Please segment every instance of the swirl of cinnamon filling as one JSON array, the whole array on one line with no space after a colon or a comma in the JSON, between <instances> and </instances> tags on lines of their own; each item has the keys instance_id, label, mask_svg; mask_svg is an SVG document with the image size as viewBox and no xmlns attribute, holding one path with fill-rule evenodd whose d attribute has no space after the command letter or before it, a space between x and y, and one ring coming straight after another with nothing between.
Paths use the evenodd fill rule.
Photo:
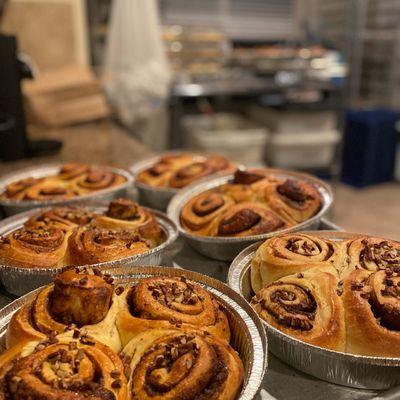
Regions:
<instances>
[{"instance_id":1,"label":"swirl of cinnamon filling","mask_svg":"<svg viewBox=\"0 0 400 400\"><path fill-rule=\"evenodd\" d=\"M13 353L18 353L19 347L11 349L0 359L0 397L6 399L21 400L25 399L94 400L125 400L127 395L127 382L123 372L123 366L119 356L105 345L87 337L82 337L75 339L63 335L59 337L53 336L39 343L31 342L22 349L22 356L13 359Z\"/></svg>"},{"instance_id":2,"label":"swirl of cinnamon filling","mask_svg":"<svg viewBox=\"0 0 400 400\"><path fill-rule=\"evenodd\" d=\"M142 400L165 397L172 400L184 398L206 400L216 399L235 400L243 384L243 365L237 354L228 344L217 339L197 332L191 332L183 333L165 330L154 330L143 334L132 340L124 350L125 355L132 356L131 367L132 372L130 380L131 399Z\"/></svg>"}]
</instances>

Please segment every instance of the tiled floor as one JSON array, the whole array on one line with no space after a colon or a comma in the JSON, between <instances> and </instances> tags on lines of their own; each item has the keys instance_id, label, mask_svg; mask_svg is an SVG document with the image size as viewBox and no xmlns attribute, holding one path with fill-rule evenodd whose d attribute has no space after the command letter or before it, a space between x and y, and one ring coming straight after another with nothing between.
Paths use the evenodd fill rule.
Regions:
<instances>
[{"instance_id":1,"label":"tiled floor","mask_svg":"<svg viewBox=\"0 0 400 400\"><path fill-rule=\"evenodd\" d=\"M384 236L390 238L400 240L400 183L390 183L377 185L362 189L357 189L344 185L340 185L337 189L335 195L335 205L331 219L338 225L348 231L365 233Z\"/></svg>"}]
</instances>

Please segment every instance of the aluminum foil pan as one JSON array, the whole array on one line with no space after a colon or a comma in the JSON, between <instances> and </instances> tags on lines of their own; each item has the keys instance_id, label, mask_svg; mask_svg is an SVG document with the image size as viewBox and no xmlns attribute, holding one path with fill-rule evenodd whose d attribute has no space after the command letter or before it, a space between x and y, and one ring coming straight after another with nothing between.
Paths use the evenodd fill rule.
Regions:
<instances>
[{"instance_id":1,"label":"aluminum foil pan","mask_svg":"<svg viewBox=\"0 0 400 400\"><path fill-rule=\"evenodd\" d=\"M139 203L162 211L166 210L169 203L172 198L183 189L165 188L156 187L137 181L136 177L140 172L153 166L160 159L160 155L157 155L136 163L129 168L134 177L134 183L138 191L139 197ZM183 151L175 150L164 154L167 155L171 155L183 153L187 153L187 151ZM196 182L204 181L201 179Z\"/></svg>"},{"instance_id":2,"label":"aluminum foil pan","mask_svg":"<svg viewBox=\"0 0 400 400\"><path fill-rule=\"evenodd\" d=\"M118 197L124 197L132 186L133 182L133 177L129 172L123 169L113 167L104 166L100 167L123 176L126 180L126 182L118 186L107 189L100 190L89 194L79 196L65 200L56 199L43 201L44 200L22 200L0 199L0 206L7 216L16 214L33 208L64 205L92 204L100 200L106 200L110 201ZM4 176L0 178L0 194L4 191L7 185L18 180L30 177L40 178L58 173L62 163L57 164L44 164L40 166L33 166Z\"/></svg>"},{"instance_id":3,"label":"aluminum foil pan","mask_svg":"<svg viewBox=\"0 0 400 400\"><path fill-rule=\"evenodd\" d=\"M0 265L0 282L8 292L19 296L28 292L51 281L51 277L56 273L61 271L64 267L54 268L21 268L13 266L4 265ZM153 211L165 234L166 240L160 245L144 253L112 261L94 264L90 267L105 268L110 269L122 266L159 265L163 260L163 256L167 250L178 237L177 227L166 215L158 211L152 210ZM5 235L19 228L32 216L40 212L37 208L8 218L0 222L0 236ZM89 207L91 210L101 212L105 211L106 207Z\"/></svg>"},{"instance_id":4,"label":"aluminum foil pan","mask_svg":"<svg viewBox=\"0 0 400 400\"><path fill-rule=\"evenodd\" d=\"M361 356L326 349L300 341L286 334L271 326L267 322L262 321L266 329L270 351L281 360L297 369L320 379L337 384L356 388L371 389L386 389L400 384L400 358ZM262 242L251 245L241 252L231 264L228 275L228 285L243 296L249 302L255 294L251 287L250 273L251 263L257 249ZM350 233L326 231L316 231L314 232L306 232L315 236L324 237L332 240L349 239L362 235Z\"/></svg>"},{"instance_id":5,"label":"aluminum foil pan","mask_svg":"<svg viewBox=\"0 0 400 400\"><path fill-rule=\"evenodd\" d=\"M181 210L188 201L195 196L201 193L227 183L234 178L232 174L207 179L189 186L178 193L171 201L167 210L168 215L177 225L180 233L191 246L205 256L224 261L231 261L238 253L251 244L260 240L264 240L270 237L287 232L293 232L303 230L307 230L318 229L322 217L326 214L332 203L333 199L333 194L330 186L326 183L310 175L294 172L275 169L267 169L271 174L279 178L291 178L304 180L314 185L319 191L322 197L323 204L320 210L316 215L309 219L292 227L264 234L244 237L207 237L195 235L188 232L181 226L180 221Z\"/></svg>"},{"instance_id":6,"label":"aluminum foil pan","mask_svg":"<svg viewBox=\"0 0 400 400\"><path fill-rule=\"evenodd\" d=\"M259 390L267 367L267 343L264 329L260 320L255 312L243 298L222 282L201 274L191 271L166 267L121 267L110 271L113 275L117 284L124 285L132 284L141 278L160 275L167 276L179 276L183 274L189 279L197 282L214 294L226 309L232 333L231 345L237 350L244 364L245 370L245 377L244 386L238 400L250 400L254 398ZM5 349L5 332L12 315L23 305L34 298L38 290L35 290L8 305L0 311L0 346Z\"/></svg>"}]
</instances>

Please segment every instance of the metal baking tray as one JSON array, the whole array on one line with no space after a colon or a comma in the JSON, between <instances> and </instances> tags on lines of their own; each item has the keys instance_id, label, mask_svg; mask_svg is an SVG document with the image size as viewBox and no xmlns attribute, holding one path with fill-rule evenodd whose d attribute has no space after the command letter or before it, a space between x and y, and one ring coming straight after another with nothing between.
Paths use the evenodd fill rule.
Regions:
<instances>
[{"instance_id":1,"label":"metal baking tray","mask_svg":"<svg viewBox=\"0 0 400 400\"><path fill-rule=\"evenodd\" d=\"M337 384L356 388L381 390L400 385L400 358L361 356L330 350L305 343L290 336L269 325L267 322L263 321L268 337L270 351L281 360L299 370L323 380ZM237 256L230 266L228 274L228 284L236 291L244 296L246 300L250 301L254 294L251 287L250 274L251 262L257 249L263 242L259 242L248 247ZM352 233L325 231L313 231L305 233L333 240L341 240L353 238L362 235Z\"/></svg>"},{"instance_id":2,"label":"metal baking tray","mask_svg":"<svg viewBox=\"0 0 400 400\"><path fill-rule=\"evenodd\" d=\"M134 177L134 184L138 191L139 199L139 203L163 211L165 211L169 203L173 196L179 192L179 189L170 188L164 187L156 187L143 183L137 181L136 177L140 172L144 170L152 167L156 162L160 160L160 154L146 159L142 161L136 163L129 168ZM177 151L175 152L169 152L164 155L173 154L178 154L181 152Z\"/></svg>"},{"instance_id":3,"label":"metal baking tray","mask_svg":"<svg viewBox=\"0 0 400 400\"><path fill-rule=\"evenodd\" d=\"M162 211L166 210L169 203L173 197L184 189L179 189L164 187L156 187L143 183L137 181L136 176L145 169L151 168L154 164L160 160L161 156L157 155L136 163L129 168L134 177L134 183L138 191L139 199L139 203ZM163 154L164 156L171 155L175 155L183 153L188 153L187 151L175 150ZM210 177L203 177L195 182L200 182ZM201 159L203 159L203 155L195 153ZM238 164L238 168L243 166Z\"/></svg>"},{"instance_id":4,"label":"metal baking tray","mask_svg":"<svg viewBox=\"0 0 400 400\"><path fill-rule=\"evenodd\" d=\"M121 196L124 197L133 183L133 176L126 170L118 168L105 166L100 166L101 168L123 176L127 180L123 184L107 189L100 190L87 194L64 200L56 199L50 199L45 201L41 200L18 200L4 199L0 198L0 206L7 216L13 215L34 208L52 206L85 204L91 204L99 200L111 200ZM45 164L38 166L34 166L11 173L0 178L0 194L4 191L7 185L13 182L30 177L39 178L57 174L60 168L64 164L60 163L54 164Z\"/></svg>"},{"instance_id":5,"label":"metal baking tray","mask_svg":"<svg viewBox=\"0 0 400 400\"><path fill-rule=\"evenodd\" d=\"M244 386L238 399L243 400L252 400L259 391L267 366L267 342L264 329L260 320L255 312L243 298L225 284L213 278L191 271L166 267L121 267L110 271L115 278L115 283L121 285L130 285L145 277L154 276L173 276L178 277L183 276L200 284L215 295L226 310L232 333L231 345L238 353L243 362L245 370ZM33 300L40 288L22 297L0 310L0 345L5 349L5 335L9 321L14 313L24 304Z\"/></svg>"},{"instance_id":6,"label":"metal baking tray","mask_svg":"<svg viewBox=\"0 0 400 400\"><path fill-rule=\"evenodd\" d=\"M279 178L289 178L300 179L312 184L317 188L322 197L323 203L319 212L311 218L303 222L291 227L264 234L244 237L208 237L196 235L188 232L181 226L180 221L181 210L190 199L201 193L227 183L233 179L233 174L229 174L222 176L207 179L199 183L191 185L179 192L171 201L168 207L167 212L168 216L178 225L179 232L194 249L207 256L218 260L227 261L231 261L238 253L251 244L260 240L264 240L275 235L287 232L293 232L302 230L306 230L318 229L321 218L328 212L333 200L333 194L330 186L326 183L310 175L288 171L268 168L267 170L270 174Z\"/></svg>"},{"instance_id":7,"label":"metal baking tray","mask_svg":"<svg viewBox=\"0 0 400 400\"><path fill-rule=\"evenodd\" d=\"M23 268L6 265L0 265L0 282L8 292L19 296L28 292L51 281L51 277L56 273L61 271L65 267L51 268ZM90 266L104 269L106 265L108 269L121 266L159 265L162 261L163 255L169 247L178 237L178 233L176 225L164 214L155 210L149 210L155 213L156 219L160 224L165 234L166 239L163 243L147 252L113 261L94 264ZM30 210L20 214L9 217L0 222L0 236L5 235L22 227L23 225L30 217L46 210L46 208ZM106 207L93 207L86 207L93 211L104 212Z\"/></svg>"}]
</instances>

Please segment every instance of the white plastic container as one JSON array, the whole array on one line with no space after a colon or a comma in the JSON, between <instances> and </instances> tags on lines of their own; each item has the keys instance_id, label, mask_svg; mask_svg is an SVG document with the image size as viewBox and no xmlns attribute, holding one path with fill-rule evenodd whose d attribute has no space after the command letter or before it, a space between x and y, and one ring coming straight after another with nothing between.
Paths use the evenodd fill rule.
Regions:
<instances>
[{"instance_id":1,"label":"white plastic container","mask_svg":"<svg viewBox=\"0 0 400 400\"><path fill-rule=\"evenodd\" d=\"M290 133L330 131L335 129L336 127L337 116L334 111L308 110L293 110L277 109L270 107L262 107L257 105L253 105L248 108L248 114L250 118L263 126L266 126L271 132L282 133L290 132Z\"/></svg>"},{"instance_id":2,"label":"white plastic container","mask_svg":"<svg viewBox=\"0 0 400 400\"><path fill-rule=\"evenodd\" d=\"M267 129L262 127L255 126L255 124L239 115L226 113L219 113L210 115L194 115L186 116L183 120L183 126L185 134L185 143L188 148L198 151L216 153L222 154L230 159L249 166L262 165L264 162L267 145L270 137Z\"/></svg>"},{"instance_id":3,"label":"white plastic container","mask_svg":"<svg viewBox=\"0 0 400 400\"><path fill-rule=\"evenodd\" d=\"M283 168L321 168L328 167L331 163L333 159L336 147L340 139L340 133L336 130L328 130L324 131L307 133L276 133L271 136L268 152L268 162L271 166Z\"/></svg>"}]
</instances>

